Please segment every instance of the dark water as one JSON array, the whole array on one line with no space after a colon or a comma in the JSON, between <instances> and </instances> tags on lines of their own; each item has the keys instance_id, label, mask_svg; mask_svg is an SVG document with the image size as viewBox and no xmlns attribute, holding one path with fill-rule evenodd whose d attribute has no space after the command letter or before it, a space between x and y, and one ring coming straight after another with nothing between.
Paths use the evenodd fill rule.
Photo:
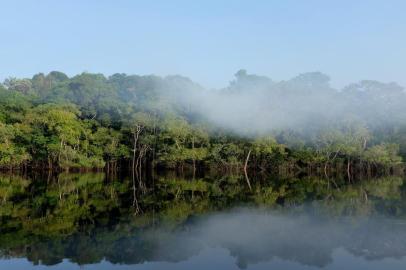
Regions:
<instances>
[{"instance_id":1,"label":"dark water","mask_svg":"<svg viewBox=\"0 0 406 270\"><path fill-rule=\"evenodd\" d=\"M107 177L103 174L62 174L58 176L39 176L23 177L15 175L0 175L0 269L273 269L406 269L406 181L400 177L385 177L360 181L349 186L345 181L336 178L334 182L312 177L277 179L271 178L252 179L252 190L248 189L245 180L238 176L215 176L191 179L170 175L149 177L140 181L127 177Z\"/></svg>"}]
</instances>

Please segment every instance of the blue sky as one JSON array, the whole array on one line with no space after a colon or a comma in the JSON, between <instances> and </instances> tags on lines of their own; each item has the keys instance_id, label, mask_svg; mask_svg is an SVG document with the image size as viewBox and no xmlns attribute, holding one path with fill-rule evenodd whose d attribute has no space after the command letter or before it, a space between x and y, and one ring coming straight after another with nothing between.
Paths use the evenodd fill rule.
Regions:
<instances>
[{"instance_id":1,"label":"blue sky","mask_svg":"<svg viewBox=\"0 0 406 270\"><path fill-rule=\"evenodd\" d=\"M36 0L27 1L13 0L0 0L0 81L9 76L30 77L35 73L59 70L71 75L85 71L102 73L109 75L118 72L130 74L154 74L158 75L179 74L187 76L207 87L223 87L230 81L237 70L243 68L252 73L268 76L276 80L288 79L300 73L311 71L321 71L331 76L333 85L337 87L363 79L374 79L386 82L395 81L406 87L406 1L374 0L331 1L315 0L222 1L218 0L186 1L175 0L147 1L62 0L58 1Z\"/></svg>"}]
</instances>

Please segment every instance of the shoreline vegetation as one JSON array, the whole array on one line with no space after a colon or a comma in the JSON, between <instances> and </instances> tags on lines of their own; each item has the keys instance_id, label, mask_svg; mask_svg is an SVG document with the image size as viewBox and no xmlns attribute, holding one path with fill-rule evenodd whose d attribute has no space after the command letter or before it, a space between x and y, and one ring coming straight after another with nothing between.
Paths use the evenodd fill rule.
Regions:
<instances>
[{"instance_id":1,"label":"shoreline vegetation","mask_svg":"<svg viewBox=\"0 0 406 270\"><path fill-rule=\"evenodd\" d=\"M403 174L406 149L406 112L403 108L406 95L402 88L393 83L387 84L371 81L365 81L351 85L339 91L331 88L328 83L328 77L320 73L306 73L287 81L276 83L265 77L248 74L241 69L229 86L216 92L221 98L230 97L230 105L236 105L233 100L243 97L250 91L268 99L266 106L274 108L278 104L290 104L304 117L301 126L276 126L268 129L253 122L254 118L241 117L241 127L236 130L236 121L231 127L213 122L201 109L193 98L205 90L190 80L180 76L159 77L116 74L109 77L99 74L84 73L70 78L62 72L53 71L46 75L39 73L28 79L8 78L0 86L0 171L44 171L67 172L104 171L111 175L124 170L140 176L145 171L166 169L180 171L191 170L193 175L203 170L244 173L249 184L249 175L259 173L290 175L307 173L330 177L335 174L344 174L350 182L356 175ZM340 115L318 112L308 109L308 105L316 103L340 111ZM278 112L265 109L263 118L273 119L276 113L288 115L291 111L281 108Z\"/></svg>"}]
</instances>

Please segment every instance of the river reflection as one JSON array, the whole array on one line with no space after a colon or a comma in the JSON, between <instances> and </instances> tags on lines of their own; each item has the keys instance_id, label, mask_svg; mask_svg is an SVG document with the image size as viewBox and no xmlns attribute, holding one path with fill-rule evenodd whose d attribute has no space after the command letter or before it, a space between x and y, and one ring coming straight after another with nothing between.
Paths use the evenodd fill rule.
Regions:
<instances>
[{"instance_id":1,"label":"river reflection","mask_svg":"<svg viewBox=\"0 0 406 270\"><path fill-rule=\"evenodd\" d=\"M160 176L144 185L136 184L128 177L107 178L102 174L62 174L55 178L25 177L13 175L0 176L0 269L71 269L211 269L321 269L404 269L406 265L406 204L405 181L399 177L385 177L346 185L338 179L334 185L322 179L312 177L254 181L252 191L246 188L244 179L237 177L204 178L189 180L183 178Z\"/></svg>"}]
</instances>

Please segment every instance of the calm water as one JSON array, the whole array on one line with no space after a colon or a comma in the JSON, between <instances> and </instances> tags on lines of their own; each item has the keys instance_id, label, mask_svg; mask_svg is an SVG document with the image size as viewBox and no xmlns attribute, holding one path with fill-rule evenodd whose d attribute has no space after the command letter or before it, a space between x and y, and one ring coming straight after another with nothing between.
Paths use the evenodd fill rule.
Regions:
<instances>
[{"instance_id":1,"label":"calm water","mask_svg":"<svg viewBox=\"0 0 406 270\"><path fill-rule=\"evenodd\" d=\"M252 179L253 189L249 190L244 179L238 176L218 176L190 179L174 175L143 177L149 181L124 177L107 177L103 174L62 174L58 176L26 177L0 174L0 269L240 269L406 269L406 181L399 177L386 177L360 181L352 185L345 184L345 180L335 179L334 183L323 179L310 177L278 179L268 178Z\"/></svg>"}]
</instances>

